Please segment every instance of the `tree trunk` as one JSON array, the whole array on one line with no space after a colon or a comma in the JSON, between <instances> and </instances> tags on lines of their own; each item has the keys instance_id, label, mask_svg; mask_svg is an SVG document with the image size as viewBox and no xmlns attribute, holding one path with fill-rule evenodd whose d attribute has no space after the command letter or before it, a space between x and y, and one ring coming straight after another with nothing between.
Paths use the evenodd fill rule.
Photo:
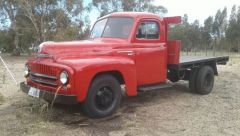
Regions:
<instances>
[{"instance_id":1,"label":"tree trunk","mask_svg":"<svg viewBox=\"0 0 240 136\"><path fill-rule=\"evenodd\" d=\"M240 51L240 43L239 39L237 43L238 47L238 54Z\"/></svg>"},{"instance_id":2,"label":"tree trunk","mask_svg":"<svg viewBox=\"0 0 240 136\"><path fill-rule=\"evenodd\" d=\"M205 47L205 54L207 57L208 53L207 55L208 51L207 53L207 47L209 47L209 44L206 44Z\"/></svg>"},{"instance_id":3,"label":"tree trunk","mask_svg":"<svg viewBox=\"0 0 240 136\"><path fill-rule=\"evenodd\" d=\"M217 44L217 38L214 39L213 50L213 56L217 55L216 54L216 52L215 48Z\"/></svg>"},{"instance_id":4,"label":"tree trunk","mask_svg":"<svg viewBox=\"0 0 240 136\"><path fill-rule=\"evenodd\" d=\"M228 56L230 56L231 48L232 47L232 43L230 43L229 46L228 52Z\"/></svg>"},{"instance_id":5,"label":"tree trunk","mask_svg":"<svg viewBox=\"0 0 240 136\"><path fill-rule=\"evenodd\" d=\"M12 54L14 56L20 56L19 40L19 36L18 31L16 27L16 22L15 21L11 22L13 23L13 30L15 34L14 37L14 48Z\"/></svg>"},{"instance_id":6,"label":"tree trunk","mask_svg":"<svg viewBox=\"0 0 240 136\"><path fill-rule=\"evenodd\" d=\"M44 30L45 32L44 25L44 20L43 22L44 16L42 16L40 20L39 33L38 37L39 35L38 40L39 38L39 44L45 41L46 40L45 38L45 34Z\"/></svg>"}]
</instances>

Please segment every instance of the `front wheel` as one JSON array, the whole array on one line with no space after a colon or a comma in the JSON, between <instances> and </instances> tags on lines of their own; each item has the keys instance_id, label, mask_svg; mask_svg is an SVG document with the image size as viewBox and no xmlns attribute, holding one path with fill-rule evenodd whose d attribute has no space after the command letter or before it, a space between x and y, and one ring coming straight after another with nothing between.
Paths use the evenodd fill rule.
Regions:
<instances>
[{"instance_id":1,"label":"front wheel","mask_svg":"<svg viewBox=\"0 0 240 136\"><path fill-rule=\"evenodd\" d=\"M100 118L108 116L114 113L114 112L120 104L122 96L121 93L121 89L120 84L116 78L110 75L100 75L96 77L91 84L90 88L89 88L87 97L83 105L84 112L89 116L93 118Z\"/></svg>"}]
</instances>

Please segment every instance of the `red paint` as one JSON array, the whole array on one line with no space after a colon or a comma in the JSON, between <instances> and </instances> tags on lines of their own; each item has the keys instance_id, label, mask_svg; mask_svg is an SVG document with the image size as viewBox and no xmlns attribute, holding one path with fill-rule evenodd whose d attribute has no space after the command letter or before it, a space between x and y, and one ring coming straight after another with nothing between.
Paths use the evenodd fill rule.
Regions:
<instances>
[{"instance_id":1,"label":"red paint","mask_svg":"<svg viewBox=\"0 0 240 136\"><path fill-rule=\"evenodd\" d=\"M180 40L177 40L173 41L169 41L167 42L168 48L167 64L177 64L175 65L179 64L180 55L181 47L181 42Z\"/></svg>"},{"instance_id":2,"label":"red paint","mask_svg":"<svg viewBox=\"0 0 240 136\"><path fill-rule=\"evenodd\" d=\"M49 54L50 58L33 58L26 63L29 65L37 65L41 64L56 70L57 82L60 86L59 77L60 72L64 70L68 72L70 81L69 83L71 87L67 90L62 89L59 93L73 95L77 95L79 103L80 102L84 101L88 92L88 89L93 79L97 74L107 72L117 72L121 74L124 80L126 87L126 92L128 96L135 96L137 93L137 88L138 86L165 82L167 78L167 64L177 64L179 61L180 41L167 41L167 35L168 24L173 23L179 23L179 17L167 18L161 18L156 15L148 13L128 12L121 13L115 13L102 17L129 17L133 18L134 22L130 35L127 39L113 38L99 38L91 40L79 41L45 43L41 53L44 54ZM142 21L152 21L156 22L160 30L160 38L156 40L150 39L137 39L136 34L138 27ZM46 91L56 91L56 88L38 84L28 79L28 85L33 86Z\"/></svg>"}]
</instances>

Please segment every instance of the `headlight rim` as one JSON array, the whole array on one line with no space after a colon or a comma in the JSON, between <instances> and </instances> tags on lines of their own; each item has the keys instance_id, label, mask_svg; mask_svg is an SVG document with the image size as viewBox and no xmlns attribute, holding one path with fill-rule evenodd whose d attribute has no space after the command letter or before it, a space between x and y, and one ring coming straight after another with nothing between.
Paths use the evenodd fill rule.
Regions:
<instances>
[{"instance_id":1,"label":"headlight rim","mask_svg":"<svg viewBox=\"0 0 240 136\"><path fill-rule=\"evenodd\" d=\"M26 64L24 70L24 76L27 77L29 76L30 72L29 66Z\"/></svg>"},{"instance_id":2,"label":"headlight rim","mask_svg":"<svg viewBox=\"0 0 240 136\"><path fill-rule=\"evenodd\" d=\"M60 72L59 79L61 83L61 84L66 85L69 83L69 75L67 71L64 70ZM66 75L66 81L64 81L66 82L62 81L62 79L61 75L64 74Z\"/></svg>"}]
</instances>

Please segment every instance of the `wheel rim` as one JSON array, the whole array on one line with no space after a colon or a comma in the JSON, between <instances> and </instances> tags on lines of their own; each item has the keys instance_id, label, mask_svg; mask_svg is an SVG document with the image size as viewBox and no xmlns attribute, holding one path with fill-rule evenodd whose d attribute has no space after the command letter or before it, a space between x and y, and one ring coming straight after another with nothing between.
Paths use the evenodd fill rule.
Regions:
<instances>
[{"instance_id":1,"label":"wheel rim","mask_svg":"<svg viewBox=\"0 0 240 136\"><path fill-rule=\"evenodd\" d=\"M95 104L98 109L102 110L106 110L112 106L114 98L114 96L112 88L111 88L107 86L103 86L105 87L101 87L100 90L99 88L96 94L95 100Z\"/></svg>"},{"instance_id":2,"label":"wheel rim","mask_svg":"<svg viewBox=\"0 0 240 136\"><path fill-rule=\"evenodd\" d=\"M204 83L203 83L205 91L206 90L211 89L212 84L213 80L213 78L211 74L212 73L207 73L205 77Z\"/></svg>"}]
</instances>

